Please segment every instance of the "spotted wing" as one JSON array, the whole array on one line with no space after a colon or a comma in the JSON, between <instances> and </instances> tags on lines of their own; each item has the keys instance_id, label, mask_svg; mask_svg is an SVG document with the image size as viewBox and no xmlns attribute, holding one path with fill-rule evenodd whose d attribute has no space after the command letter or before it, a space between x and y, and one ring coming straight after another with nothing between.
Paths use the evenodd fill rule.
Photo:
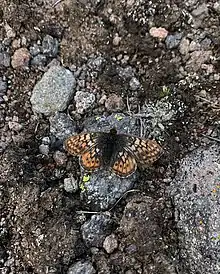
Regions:
<instances>
[{"instance_id":1,"label":"spotted wing","mask_svg":"<svg viewBox=\"0 0 220 274\"><path fill-rule=\"evenodd\" d=\"M134 173L136 171L137 165L135 158L133 157L131 153L122 148L122 150L116 153L110 165L110 168L112 172L121 177L127 177Z\"/></svg>"},{"instance_id":2,"label":"spotted wing","mask_svg":"<svg viewBox=\"0 0 220 274\"><path fill-rule=\"evenodd\" d=\"M93 147L83 153L80 158L80 164L84 169L89 171L93 171L101 167L102 165L102 157L101 150L96 146Z\"/></svg>"},{"instance_id":3,"label":"spotted wing","mask_svg":"<svg viewBox=\"0 0 220 274\"><path fill-rule=\"evenodd\" d=\"M80 156L80 165L85 169L89 171L93 171L97 169L101 166L102 153L100 148L98 148L98 138L100 137L100 133L84 133L86 134L81 134L72 136L67 139L64 144L65 149L72 155L75 156Z\"/></svg>"},{"instance_id":4,"label":"spotted wing","mask_svg":"<svg viewBox=\"0 0 220 274\"><path fill-rule=\"evenodd\" d=\"M155 162L161 155L163 151L160 145L154 140L144 139L133 136L126 136L127 142L126 140L125 150L131 153L138 163L142 166L148 166Z\"/></svg>"}]
</instances>

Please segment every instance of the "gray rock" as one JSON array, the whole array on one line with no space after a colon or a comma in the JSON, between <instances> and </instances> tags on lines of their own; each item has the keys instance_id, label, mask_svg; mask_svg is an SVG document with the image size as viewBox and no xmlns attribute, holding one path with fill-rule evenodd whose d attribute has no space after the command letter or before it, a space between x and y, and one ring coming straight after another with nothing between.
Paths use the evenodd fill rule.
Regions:
<instances>
[{"instance_id":1,"label":"gray rock","mask_svg":"<svg viewBox=\"0 0 220 274\"><path fill-rule=\"evenodd\" d=\"M36 57L35 55L31 61L31 65L36 66L45 66L47 62L47 60L46 56L42 54L38 54Z\"/></svg>"},{"instance_id":2,"label":"gray rock","mask_svg":"<svg viewBox=\"0 0 220 274\"><path fill-rule=\"evenodd\" d=\"M182 55L185 55L189 53L189 47L190 43L189 39L188 39L184 37L181 41L179 45L179 50Z\"/></svg>"},{"instance_id":3,"label":"gray rock","mask_svg":"<svg viewBox=\"0 0 220 274\"><path fill-rule=\"evenodd\" d=\"M145 122L146 136L156 138L163 136L165 128L167 124L171 125L173 121L174 121L179 117L185 113L186 107L182 101L177 98L179 97L173 97L172 101L166 96L155 103L153 102L149 102L144 105L141 110L141 113L142 117L145 117ZM170 92L169 88L167 86L167 91L164 92Z\"/></svg>"},{"instance_id":4,"label":"gray rock","mask_svg":"<svg viewBox=\"0 0 220 274\"><path fill-rule=\"evenodd\" d=\"M51 142L50 137L46 136L47 137L43 137L42 140L42 144L49 145Z\"/></svg>"},{"instance_id":5,"label":"gray rock","mask_svg":"<svg viewBox=\"0 0 220 274\"><path fill-rule=\"evenodd\" d=\"M181 34L183 33L177 33L173 35L168 35L166 38L165 42L167 49L172 49L177 48L181 41L183 35Z\"/></svg>"},{"instance_id":6,"label":"gray rock","mask_svg":"<svg viewBox=\"0 0 220 274\"><path fill-rule=\"evenodd\" d=\"M9 67L10 65L10 56L8 52L3 51L1 52L0 53L0 67Z\"/></svg>"},{"instance_id":7,"label":"gray rock","mask_svg":"<svg viewBox=\"0 0 220 274\"><path fill-rule=\"evenodd\" d=\"M102 247L104 241L107 235L109 235L111 232L112 225L113 223L109 214L96 214L96 215L92 215L91 219L82 225L82 233L83 239L87 245L87 246L92 247Z\"/></svg>"},{"instance_id":8,"label":"gray rock","mask_svg":"<svg viewBox=\"0 0 220 274\"><path fill-rule=\"evenodd\" d=\"M112 235L107 236L104 241L103 243L103 247L106 251L106 252L110 254L111 253L116 249L117 249L118 245L118 241L115 234L110 234Z\"/></svg>"},{"instance_id":9,"label":"gray rock","mask_svg":"<svg viewBox=\"0 0 220 274\"><path fill-rule=\"evenodd\" d=\"M104 68L106 61L103 57L100 56L94 59L90 59L88 62L88 67L92 69L93 70L100 72L102 72Z\"/></svg>"},{"instance_id":10,"label":"gray rock","mask_svg":"<svg viewBox=\"0 0 220 274\"><path fill-rule=\"evenodd\" d=\"M126 66L125 68L119 67L117 67L117 71L120 77L124 79L124 80L131 79L134 75L134 71L132 67L130 66Z\"/></svg>"},{"instance_id":11,"label":"gray rock","mask_svg":"<svg viewBox=\"0 0 220 274\"><path fill-rule=\"evenodd\" d=\"M82 91L77 91L75 96L74 98L76 105L76 111L80 114L84 113L84 112L89 110L93 105L95 101L95 95L91 93Z\"/></svg>"},{"instance_id":12,"label":"gray rock","mask_svg":"<svg viewBox=\"0 0 220 274\"><path fill-rule=\"evenodd\" d=\"M220 201L219 197L220 173L220 146L216 144L208 148L201 148L196 151L182 160L176 179L172 182L169 188L169 194L173 201L175 209L175 221L177 225L179 241L179 253L181 273L202 273L217 274L220 270L220 254L219 243L220 221Z\"/></svg>"},{"instance_id":13,"label":"gray rock","mask_svg":"<svg viewBox=\"0 0 220 274\"><path fill-rule=\"evenodd\" d=\"M88 176L84 170L82 170L83 176L83 180L86 180L80 184L80 188L84 191L83 193L86 198L88 204L92 210L104 210L109 209L109 207L114 205L121 196L126 193L129 189L131 189L136 179L136 173L127 178L121 178L115 175L110 173L109 171L101 170L98 171L89 176Z\"/></svg>"},{"instance_id":14,"label":"gray rock","mask_svg":"<svg viewBox=\"0 0 220 274\"><path fill-rule=\"evenodd\" d=\"M84 123L84 131L87 132L103 131L107 132L111 130L112 128L116 128L119 134L120 133L124 133L131 134L139 136L140 132L140 128L136 125L137 121L136 118L128 116L122 113L117 113L107 116L97 116L86 119Z\"/></svg>"},{"instance_id":15,"label":"gray rock","mask_svg":"<svg viewBox=\"0 0 220 274\"><path fill-rule=\"evenodd\" d=\"M75 79L72 72L60 66L52 66L43 76L41 80L36 84L33 90L31 98L32 108L34 112L42 113L46 115L50 115L58 111L62 111L66 109L69 102L73 96L75 84Z\"/></svg>"},{"instance_id":16,"label":"gray rock","mask_svg":"<svg viewBox=\"0 0 220 274\"><path fill-rule=\"evenodd\" d=\"M30 47L29 51L32 56L34 56L38 55L41 51L41 47L39 45L35 44L34 45Z\"/></svg>"},{"instance_id":17,"label":"gray rock","mask_svg":"<svg viewBox=\"0 0 220 274\"><path fill-rule=\"evenodd\" d=\"M70 119L65 113L61 113L57 112L54 116L51 116L49 120L50 124L50 133L60 140L64 140L67 137L74 134L75 132L75 126L76 126L73 120Z\"/></svg>"},{"instance_id":18,"label":"gray rock","mask_svg":"<svg viewBox=\"0 0 220 274\"><path fill-rule=\"evenodd\" d=\"M63 166L65 165L67 161L67 157L65 153L58 150L59 151L55 151L54 155L53 153L53 158L56 163L57 166Z\"/></svg>"},{"instance_id":19,"label":"gray rock","mask_svg":"<svg viewBox=\"0 0 220 274\"><path fill-rule=\"evenodd\" d=\"M212 49L211 48L212 44L212 40L206 37L206 38L202 40L200 44L201 48L201 49L206 50Z\"/></svg>"},{"instance_id":20,"label":"gray rock","mask_svg":"<svg viewBox=\"0 0 220 274\"><path fill-rule=\"evenodd\" d=\"M220 14L220 1L218 1L214 3L213 7L215 11L219 14Z\"/></svg>"},{"instance_id":21,"label":"gray rock","mask_svg":"<svg viewBox=\"0 0 220 274\"><path fill-rule=\"evenodd\" d=\"M82 262L80 261L78 262L73 265L68 269L67 274L95 274L96 272L93 266L92 267L92 263L88 261Z\"/></svg>"},{"instance_id":22,"label":"gray rock","mask_svg":"<svg viewBox=\"0 0 220 274\"><path fill-rule=\"evenodd\" d=\"M208 15L208 7L206 3L202 3L204 4L199 5L197 8L192 11L192 15L195 17L199 17L203 16L202 17L206 15Z\"/></svg>"},{"instance_id":23,"label":"gray rock","mask_svg":"<svg viewBox=\"0 0 220 274\"><path fill-rule=\"evenodd\" d=\"M39 150L41 154L45 155L49 155L49 145L43 144L42 143L39 147Z\"/></svg>"},{"instance_id":24,"label":"gray rock","mask_svg":"<svg viewBox=\"0 0 220 274\"><path fill-rule=\"evenodd\" d=\"M130 89L133 91L137 90L140 86L140 82L139 81L136 77L132 77L129 83Z\"/></svg>"},{"instance_id":25,"label":"gray rock","mask_svg":"<svg viewBox=\"0 0 220 274\"><path fill-rule=\"evenodd\" d=\"M2 77L0 77L0 94L5 94L7 89L7 82L3 81Z\"/></svg>"},{"instance_id":26,"label":"gray rock","mask_svg":"<svg viewBox=\"0 0 220 274\"><path fill-rule=\"evenodd\" d=\"M47 35L46 35L43 40L42 43L42 50L43 54L44 54L49 57L55 57L57 56L59 44L57 39L52 37L53 36Z\"/></svg>"},{"instance_id":27,"label":"gray rock","mask_svg":"<svg viewBox=\"0 0 220 274\"><path fill-rule=\"evenodd\" d=\"M187 62L185 67L187 71L192 72L196 72L200 70L201 66L205 63L210 61L212 55L212 51L203 51L197 50L199 51L195 51L190 54L190 58Z\"/></svg>"},{"instance_id":28,"label":"gray rock","mask_svg":"<svg viewBox=\"0 0 220 274\"><path fill-rule=\"evenodd\" d=\"M68 178L65 178L64 181L64 188L66 192L73 193L77 191L78 189L78 184L77 180L73 177L72 176Z\"/></svg>"}]
</instances>

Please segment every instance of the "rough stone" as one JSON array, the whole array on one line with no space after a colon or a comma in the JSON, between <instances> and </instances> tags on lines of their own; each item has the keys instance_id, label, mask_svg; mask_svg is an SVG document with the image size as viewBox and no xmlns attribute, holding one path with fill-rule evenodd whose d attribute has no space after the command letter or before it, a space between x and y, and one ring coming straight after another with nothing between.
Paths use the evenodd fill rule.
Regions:
<instances>
[{"instance_id":1,"label":"rough stone","mask_svg":"<svg viewBox=\"0 0 220 274\"><path fill-rule=\"evenodd\" d=\"M39 150L41 154L45 155L49 155L49 145L45 144L41 144L39 147Z\"/></svg>"},{"instance_id":2,"label":"rough stone","mask_svg":"<svg viewBox=\"0 0 220 274\"><path fill-rule=\"evenodd\" d=\"M0 67L9 67L10 65L10 56L8 52L3 51L1 52L0 53Z\"/></svg>"},{"instance_id":3,"label":"rough stone","mask_svg":"<svg viewBox=\"0 0 220 274\"><path fill-rule=\"evenodd\" d=\"M52 66L43 76L41 80L36 84L33 90L31 98L32 108L34 112L42 113L46 115L50 115L58 111L62 111L66 109L69 102L73 96L75 84L75 79L72 72L60 66Z\"/></svg>"},{"instance_id":4,"label":"rough stone","mask_svg":"<svg viewBox=\"0 0 220 274\"><path fill-rule=\"evenodd\" d=\"M77 262L68 269L67 274L95 274L96 272L93 266L92 267L92 263L88 261L83 261L85 262L78 261L80 262Z\"/></svg>"},{"instance_id":5,"label":"rough stone","mask_svg":"<svg viewBox=\"0 0 220 274\"><path fill-rule=\"evenodd\" d=\"M59 44L57 39L52 37L53 36L47 35L43 38L42 45L42 50L43 54L44 54L49 57L55 57L57 56Z\"/></svg>"},{"instance_id":6,"label":"rough stone","mask_svg":"<svg viewBox=\"0 0 220 274\"><path fill-rule=\"evenodd\" d=\"M34 56L38 55L41 51L41 47L39 45L35 44L34 45L30 47L29 51L32 56Z\"/></svg>"},{"instance_id":7,"label":"rough stone","mask_svg":"<svg viewBox=\"0 0 220 274\"><path fill-rule=\"evenodd\" d=\"M212 51L204 51L200 50L202 51L195 51L190 54L190 58L187 62L185 67L187 71L195 72L199 71L202 65L203 64L209 61L212 55Z\"/></svg>"},{"instance_id":8,"label":"rough stone","mask_svg":"<svg viewBox=\"0 0 220 274\"><path fill-rule=\"evenodd\" d=\"M57 165L59 166L63 166L65 165L67 161L67 157L65 153L60 151L56 151L53 155L53 158Z\"/></svg>"},{"instance_id":9,"label":"rough stone","mask_svg":"<svg viewBox=\"0 0 220 274\"><path fill-rule=\"evenodd\" d=\"M63 140L69 136L74 134L76 125L74 121L69 118L65 113L61 113L57 112L54 116L51 116L49 120L50 122L50 133L60 140Z\"/></svg>"},{"instance_id":10,"label":"rough stone","mask_svg":"<svg viewBox=\"0 0 220 274\"><path fill-rule=\"evenodd\" d=\"M77 180L73 177L72 176L68 178L65 178L64 181L64 188L66 192L73 193L77 191L78 189L78 184Z\"/></svg>"},{"instance_id":11,"label":"rough stone","mask_svg":"<svg viewBox=\"0 0 220 274\"><path fill-rule=\"evenodd\" d=\"M177 225L179 241L179 254L180 260L179 265L182 273L204 273L215 274L219 273L220 269L219 263L220 259L219 247L220 215L220 156L219 152L220 148L217 144L210 147L201 148L184 158L181 163L176 177L169 187L169 194L173 201L175 212L175 221Z\"/></svg>"},{"instance_id":12,"label":"rough stone","mask_svg":"<svg viewBox=\"0 0 220 274\"><path fill-rule=\"evenodd\" d=\"M150 35L153 37L161 39L165 39L167 37L168 33L168 31L164 28L160 27L158 28L156 27L152 27L149 31Z\"/></svg>"},{"instance_id":13,"label":"rough stone","mask_svg":"<svg viewBox=\"0 0 220 274\"><path fill-rule=\"evenodd\" d=\"M125 105L124 104L123 99L115 94L110 95L108 98L107 98L105 102L105 106L107 110L108 111L112 112L116 111L120 111L124 109Z\"/></svg>"},{"instance_id":14,"label":"rough stone","mask_svg":"<svg viewBox=\"0 0 220 274\"><path fill-rule=\"evenodd\" d=\"M107 236L104 241L103 243L103 247L106 251L106 252L110 254L111 253L116 249L117 249L118 245L118 242L116 237L115 234L110 234L112 235Z\"/></svg>"},{"instance_id":15,"label":"rough stone","mask_svg":"<svg viewBox=\"0 0 220 274\"><path fill-rule=\"evenodd\" d=\"M46 56L42 54L38 54L36 57L35 55L31 61L31 65L36 66L45 66L47 62L47 60Z\"/></svg>"},{"instance_id":16,"label":"rough stone","mask_svg":"<svg viewBox=\"0 0 220 274\"><path fill-rule=\"evenodd\" d=\"M76 109L79 114L83 114L84 112L89 110L93 105L95 101L95 95L91 93L82 91L77 91L75 97L74 95L74 99L76 104Z\"/></svg>"},{"instance_id":17,"label":"rough stone","mask_svg":"<svg viewBox=\"0 0 220 274\"><path fill-rule=\"evenodd\" d=\"M132 77L129 83L130 89L133 91L137 90L140 86L141 85L139 81L136 77Z\"/></svg>"},{"instance_id":18,"label":"rough stone","mask_svg":"<svg viewBox=\"0 0 220 274\"><path fill-rule=\"evenodd\" d=\"M190 41L186 38L184 37L181 41L179 46L179 50L182 55L185 55L189 53L189 49Z\"/></svg>"},{"instance_id":19,"label":"rough stone","mask_svg":"<svg viewBox=\"0 0 220 274\"><path fill-rule=\"evenodd\" d=\"M169 35L167 36L165 41L167 49L172 49L177 48L180 43L180 42L182 38L182 33L177 33L173 35Z\"/></svg>"},{"instance_id":20,"label":"rough stone","mask_svg":"<svg viewBox=\"0 0 220 274\"><path fill-rule=\"evenodd\" d=\"M28 50L29 49L23 48L21 48L15 51L13 57L12 55L12 59L11 63L13 68L27 68L29 64L30 58L31 56Z\"/></svg>"},{"instance_id":21,"label":"rough stone","mask_svg":"<svg viewBox=\"0 0 220 274\"><path fill-rule=\"evenodd\" d=\"M83 223L82 230L82 235L85 242L89 247L102 247L104 239L111 233L112 223L112 221L110 215L106 214L95 214L97 215L92 215L91 219L84 224Z\"/></svg>"}]
</instances>

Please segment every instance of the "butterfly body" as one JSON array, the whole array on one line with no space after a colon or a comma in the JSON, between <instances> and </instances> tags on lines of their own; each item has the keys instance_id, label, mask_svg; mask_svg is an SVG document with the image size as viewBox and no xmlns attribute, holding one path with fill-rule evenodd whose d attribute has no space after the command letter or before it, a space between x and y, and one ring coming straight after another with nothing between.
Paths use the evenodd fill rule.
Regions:
<instances>
[{"instance_id":1,"label":"butterfly body","mask_svg":"<svg viewBox=\"0 0 220 274\"><path fill-rule=\"evenodd\" d=\"M74 156L80 156L80 164L86 171L94 171L102 167L109 167L112 172L121 177L127 177L134 173L139 163L142 166L146 166L152 163L158 159L162 152L162 148L153 140L148 140L137 137L124 134L117 134L116 130L114 129L109 132L98 132L81 134L69 137L65 142L65 147L68 152Z\"/></svg>"}]
</instances>

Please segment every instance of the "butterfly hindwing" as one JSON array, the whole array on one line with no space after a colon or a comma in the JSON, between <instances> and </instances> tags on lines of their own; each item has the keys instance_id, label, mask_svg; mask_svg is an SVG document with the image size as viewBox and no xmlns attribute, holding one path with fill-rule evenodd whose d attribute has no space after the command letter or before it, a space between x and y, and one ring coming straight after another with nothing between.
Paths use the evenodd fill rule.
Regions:
<instances>
[{"instance_id":1,"label":"butterfly hindwing","mask_svg":"<svg viewBox=\"0 0 220 274\"><path fill-rule=\"evenodd\" d=\"M117 175L121 177L127 177L134 173L136 171L137 165L136 161L132 155L127 151L123 149L120 151L115 153L115 154L110 164L110 169Z\"/></svg>"},{"instance_id":2,"label":"butterfly hindwing","mask_svg":"<svg viewBox=\"0 0 220 274\"><path fill-rule=\"evenodd\" d=\"M101 151L97 146L92 147L84 152L81 156L80 159L80 165L85 169L89 171L93 171L101 167L102 165L102 156Z\"/></svg>"},{"instance_id":3,"label":"butterfly hindwing","mask_svg":"<svg viewBox=\"0 0 220 274\"><path fill-rule=\"evenodd\" d=\"M150 165L156 161L161 155L163 151L159 144L154 140L144 139L133 136L127 136L127 141L125 149L131 153L135 158L140 165L144 167Z\"/></svg>"}]
</instances>

